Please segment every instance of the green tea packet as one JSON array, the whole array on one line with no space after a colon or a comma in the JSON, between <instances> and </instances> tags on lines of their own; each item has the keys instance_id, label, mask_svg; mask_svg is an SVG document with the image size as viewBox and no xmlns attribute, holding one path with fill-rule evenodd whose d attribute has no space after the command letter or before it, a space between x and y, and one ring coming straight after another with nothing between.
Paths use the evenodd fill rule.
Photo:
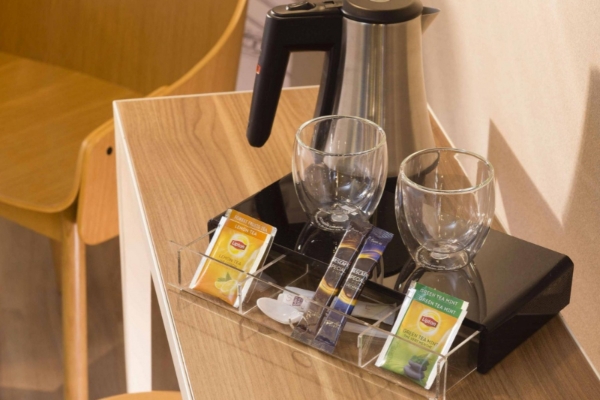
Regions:
<instances>
[{"instance_id":1,"label":"green tea packet","mask_svg":"<svg viewBox=\"0 0 600 400\"><path fill-rule=\"evenodd\" d=\"M438 366L442 358L433 353L447 354L467 312L468 302L467 302L413 281L410 286L391 333L407 341L402 340L389 336L375 364L377 366L407 377L414 381L426 389L430 389L437 375Z\"/></svg>"}]
</instances>

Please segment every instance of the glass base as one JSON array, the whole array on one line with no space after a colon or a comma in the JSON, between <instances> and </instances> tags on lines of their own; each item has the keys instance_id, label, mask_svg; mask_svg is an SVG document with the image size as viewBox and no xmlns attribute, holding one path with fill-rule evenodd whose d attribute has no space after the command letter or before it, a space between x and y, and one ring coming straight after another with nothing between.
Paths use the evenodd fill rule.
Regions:
<instances>
[{"instance_id":1,"label":"glass base","mask_svg":"<svg viewBox=\"0 0 600 400\"><path fill-rule=\"evenodd\" d=\"M346 230L352 220L363 219L361 213L348 206L338 206L330 210L325 211L321 210L317 212L313 218L313 223L320 228L327 231L333 231L337 232Z\"/></svg>"},{"instance_id":2,"label":"glass base","mask_svg":"<svg viewBox=\"0 0 600 400\"><path fill-rule=\"evenodd\" d=\"M441 253L429 250L424 247L420 247L417 251L416 256L416 262L422 267L435 270L456 270L466 266L469 262L469 255L465 250L452 253Z\"/></svg>"}]
</instances>

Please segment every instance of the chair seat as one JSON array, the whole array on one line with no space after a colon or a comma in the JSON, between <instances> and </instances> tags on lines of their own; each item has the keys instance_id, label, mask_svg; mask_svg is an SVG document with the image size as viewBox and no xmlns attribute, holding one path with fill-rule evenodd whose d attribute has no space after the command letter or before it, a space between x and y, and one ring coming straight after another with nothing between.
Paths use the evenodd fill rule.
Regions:
<instances>
[{"instance_id":1,"label":"chair seat","mask_svg":"<svg viewBox=\"0 0 600 400\"><path fill-rule=\"evenodd\" d=\"M0 177L0 203L36 211L49 212L62 211L71 205L77 196L81 167L80 152L81 144L88 134L98 126L112 117L112 100L142 96L135 91L71 70L0 52Z\"/></svg>"},{"instance_id":2,"label":"chair seat","mask_svg":"<svg viewBox=\"0 0 600 400\"><path fill-rule=\"evenodd\" d=\"M130 394L126 394L114 396L106 398L100 400L181 400L182 398L180 392L153 391L155 392L136 393Z\"/></svg>"}]
</instances>

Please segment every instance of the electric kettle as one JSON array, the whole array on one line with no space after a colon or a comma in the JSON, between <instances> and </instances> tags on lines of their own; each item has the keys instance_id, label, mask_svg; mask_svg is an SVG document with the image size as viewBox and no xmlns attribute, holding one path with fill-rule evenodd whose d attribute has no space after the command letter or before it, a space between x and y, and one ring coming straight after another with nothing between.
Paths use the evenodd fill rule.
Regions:
<instances>
[{"instance_id":1,"label":"electric kettle","mask_svg":"<svg viewBox=\"0 0 600 400\"><path fill-rule=\"evenodd\" d=\"M257 67L247 133L248 142L255 147L263 146L270 135L291 51L325 51L326 55L315 115L346 115L366 118L380 125L386 133L388 152L388 176L397 176L401 161L407 156L420 149L435 147L428 112L423 75L421 38L423 32L437 15L438 10L425 7L417 0L345 0L314 3L305 1L273 8L267 13L260 57Z\"/></svg>"}]
</instances>

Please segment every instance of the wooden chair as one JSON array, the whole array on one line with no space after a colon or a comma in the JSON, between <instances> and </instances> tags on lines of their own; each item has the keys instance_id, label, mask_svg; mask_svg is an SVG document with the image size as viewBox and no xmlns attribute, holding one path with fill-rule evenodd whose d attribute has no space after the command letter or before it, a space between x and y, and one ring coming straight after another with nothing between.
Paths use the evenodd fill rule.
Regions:
<instances>
[{"instance_id":1,"label":"wooden chair","mask_svg":"<svg viewBox=\"0 0 600 400\"><path fill-rule=\"evenodd\" d=\"M55 265L62 293L64 360L65 366L65 398L88 399L88 383L85 245L97 244L118 235L118 228L113 127L111 102L116 99L154 95L185 94L234 90L240 54L247 0L182 0L175 2L156 0L74 0L65 2L8 0L0 2L0 216L16 222L52 239Z\"/></svg>"}]
</instances>

